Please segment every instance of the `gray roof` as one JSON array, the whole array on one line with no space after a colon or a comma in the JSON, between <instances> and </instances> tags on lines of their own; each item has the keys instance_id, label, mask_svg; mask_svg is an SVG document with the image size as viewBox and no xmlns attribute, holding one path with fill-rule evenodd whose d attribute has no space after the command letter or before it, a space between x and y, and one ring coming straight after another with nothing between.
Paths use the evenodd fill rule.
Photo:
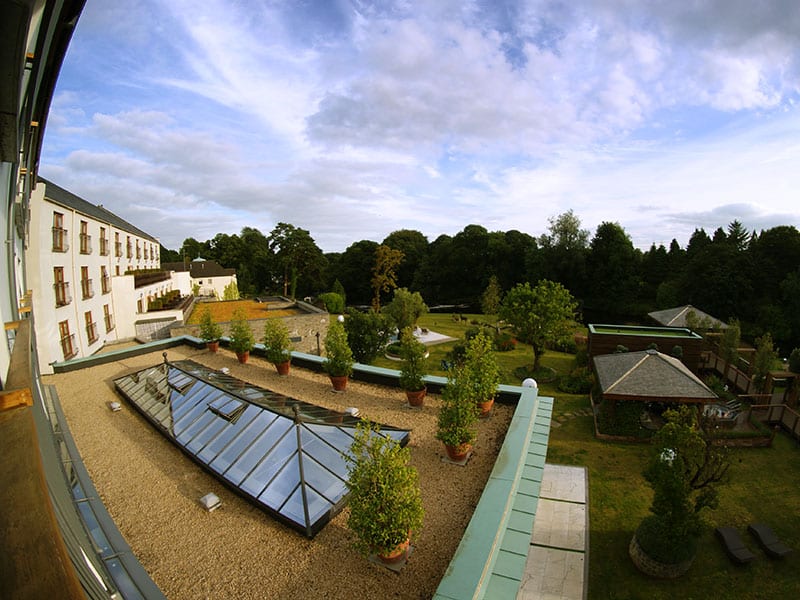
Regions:
<instances>
[{"instance_id":1,"label":"gray roof","mask_svg":"<svg viewBox=\"0 0 800 600\"><path fill-rule=\"evenodd\" d=\"M599 384L604 395L615 395L629 396L644 400L649 398L665 400L672 398L676 400L712 400L717 398L716 394L710 389L678 359L661 353L655 350L647 350L637 352L621 353L595 356L593 360Z\"/></svg>"},{"instance_id":2,"label":"gray roof","mask_svg":"<svg viewBox=\"0 0 800 600\"><path fill-rule=\"evenodd\" d=\"M195 259L188 263L178 262L162 263L163 270L182 272L189 271L192 278L219 277L234 276L236 273L236 269L223 267L213 260Z\"/></svg>"},{"instance_id":3,"label":"gray roof","mask_svg":"<svg viewBox=\"0 0 800 600\"><path fill-rule=\"evenodd\" d=\"M95 219L142 238L158 243L158 239L138 228L101 206L93 204L42 177L38 177L38 181L45 184L45 196L48 200L79 212Z\"/></svg>"},{"instance_id":4,"label":"gray roof","mask_svg":"<svg viewBox=\"0 0 800 600\"><path fill-rule=\"evenodd\" d=\"M686 316L692 310L698 320L702 320L709 319L714 328L727 328L727 324L720 320L691 305L684 305L686 306L677 307L648 313L648 316L663 326L684 328L687 327L686 320Z\"/></svg>"}]
</instances>

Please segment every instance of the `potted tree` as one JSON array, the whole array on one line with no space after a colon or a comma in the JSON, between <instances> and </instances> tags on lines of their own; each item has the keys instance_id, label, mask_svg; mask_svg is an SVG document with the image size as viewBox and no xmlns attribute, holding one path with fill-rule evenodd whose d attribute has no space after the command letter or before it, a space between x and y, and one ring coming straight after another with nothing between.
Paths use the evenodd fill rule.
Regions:
<instances>
[{"instance_id":1,"label":"potted tree","mask_svg":"<svg viewBox=\"0 0 800 600\"><path fill-rule=\"evenodd\" d=\"M452 461L459 461L465 459L470 452L477 433L478 408L475 402L471 387L471 383L463 365L456 365L448 372L448 382L442 393L442 404L438 417L436 438L443 442L448 456Z\"/></svg>"},{"instance_id":2,"label":"potted tree","mask_svg":"<svg viewBox=\"0 0 800 600\"><path fill-rule=\"evenodd\" d=\"M200 317L200 336L206 343L207 348L212 352L218 352L219 340L222 334L222 329L213 319L209 308L206 306Z\"/></svg>"},{"instance_id":3,"label":"potted tree","mask_svg":"<svg viewBox=\"0 0 800 600\"><path fill-rule=\"evenodd\" d=\"M366 554L374 553L383 561L389 563L400 562L407 557L411 536L421 528L424 514L416 469L410 465L410 449L401 447L397 441L382 435L378 426L362 421L357 428L349 454L345 456L348 466L348 479L350 515L347 524L356 536L356 547Z\"/></svg>"},{"instance_id":4,"label":"potted tree","mask_svg":"<svg viewBox=\"0 0 800 600\"><path fill-rule=\"evenodd\" d=\"M482 332L468 340L466 345L465 362L466 375L470 382L472 392L479 409L479 417L484 418L488 416L494 403L495 396L500 379L499 369L493 348L493 341Z\"/></svg>"},{"instance_id":5,"label":"potted tree","mask_svg":"<svg viewBox=\"0 0 800 600\"><path fill-rule=\"evenodd\" d=\"M703 508L715 508L718 503L718 484L725 480L729 464L723 448L716 446L702 427L698 427L695 412L683 404L679 410L668 410L662 413L667 423L654 435L650 460L643 473L654 492L650 515L643 520L633 535L629 547L629 553L635 565L644 573L658 578L675 578L685 573L691 566L697 552L697 542L703 527L700 512Z\"/></svg>"},{"instance_id":6,"label":"potted tree","mask_svg":"<svg viewBox=\"0 0 800 600\"><path fill-rule=\"evenodd\" d=\"M233 318L230 325L230 347L235 352L240 363L244 364L248 362L249 354L255 342L253 332L246 318L246 314L241 309L237 309L233 314Z\"/></svg>"},{"instance_id":7,"label":"potted tree","mask_svg":"<svg viewBox=\"0 0 800 600\"><path fill-rule=\"evenodd\" d=\"M427 389L423 378L426 374L427 352L425 345L416 339L411 328L408 327L401 332L401 340L400 355L403 360L399 378L400 387L405 391L408 402L412 406L422 406Z\"/></svg>"},{"instance_id":8,"label":"potted tree","mask_svg":"<svg viewBox=\"0 0 800 600\"><path fill-rule=\"evenodd\" d=\"M289 331L282 319L276 318L266 320L263 339L265 348L266 359L275 366L279 375L284 376L288 375L290 369L291 353L291 341L289 335Z\"/></svg>"},{"instance_id":9,"label":"potted tree","mask_svg":"<svg viewBox=\"0 0 800 600\"><path fill-rule=\"evenodd\" d=\"M345 391L348 378L352 372L354 363L352 352L347 342L347 336L343 324L337 320L330 323L325 341L326 359L323 363L323 368L330 378L334 391Z\"/></svg>"}]
</instances>

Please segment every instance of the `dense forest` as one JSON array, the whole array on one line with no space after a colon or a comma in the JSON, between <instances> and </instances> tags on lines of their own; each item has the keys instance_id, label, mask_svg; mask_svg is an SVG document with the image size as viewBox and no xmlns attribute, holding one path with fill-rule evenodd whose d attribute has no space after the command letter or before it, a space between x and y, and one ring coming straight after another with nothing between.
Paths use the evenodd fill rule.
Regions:
<instances>
[{"instance_id":1,"label":"dense forest","mask_svg":"<svg viewBox=\"0 0 800 600\"><path fill-rule=\"evenodd\" d=\"M770 331L782 357L800 344L800 232L793 226L780 226L758 232L748 232L737 220L710 233L696 228L684 249L674 239L668 248L654 245L644 252L634 247L623 227L610 221L599 225L593 235L581 227L580 220L571 210L550 220L547 233L537 238L516 230L491 232L479 225L470 224L454 236L442 235L430 242L420 231L397 230L381 241L359 240L340 253L323 253L306 230L281 222L267 235L246 226L239 235L219 234L203 243L188 237L178 252L162 248L163 262L187 260L200 256L237 269L239 289L243 295L278 293L297 297L314 296L343 287L348 305L368 305L374 300L373 281L381 245L402 252L402 258L394 270L394 285L420 292L430 306L445 304L477 306L493 275L504 292L518 283L546 279L562 283L579 302L579 317L586 322L645 322L649 311L690 304L722 320L739 319L744 337L751 339Z\"/></svg>"}]
</instances>

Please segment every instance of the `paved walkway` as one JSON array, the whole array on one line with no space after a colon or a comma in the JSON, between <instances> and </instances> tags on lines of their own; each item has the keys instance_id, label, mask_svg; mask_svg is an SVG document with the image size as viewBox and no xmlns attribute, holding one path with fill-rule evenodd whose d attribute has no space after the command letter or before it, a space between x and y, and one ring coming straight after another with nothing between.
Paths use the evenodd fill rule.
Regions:
<instances>
[{"instance_id":1,"label":"paved walkway","mask_svg":"<svg viewBox=\"0 0 800 600\"><path fill-rule=\"evenodd\" d=\"M588 566L588 536L587 477L586 468L545 464L536 516L523 579L517 596L517 600L583 600L586 596L586 585Z\"/></svg>"}]
</instances>

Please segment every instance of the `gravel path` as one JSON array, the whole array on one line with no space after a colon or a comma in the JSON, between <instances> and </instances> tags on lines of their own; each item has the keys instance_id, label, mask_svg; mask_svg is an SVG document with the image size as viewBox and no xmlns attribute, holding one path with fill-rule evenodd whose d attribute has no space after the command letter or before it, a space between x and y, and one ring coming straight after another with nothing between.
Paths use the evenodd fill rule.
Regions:
<instances>
[{"instance_id":1,"label":"gravel path","mask_svg":"<svg viewBox=\"0 0 800 600\"><path fill-rule=\"evenodd\" d=\"M410 443L413 465L418 469L425 512L423 531L412 541L416 551L400 574L372 563L352 549L353 536L347 528L347 507L312 540L277 522L224 487L184 455L123 401L123 411L112 413L106 403L119 399L112 386L115 378L163 361L160 351L74 372L44 377L45 383L55 384L72 433L91 477L114 520L150 576L170 599L267 599L430 598L447 568L487 480L511 418L513 407L495 404L492 417L480 423L476 451L466 469L441 462L445 450L434 437L440 400L435 396L427 396L423 410L408 409L400 390L351 381L343 394L333 393L326 375L295 368L287 378L279 378L273 366L259 358L251 358L249 365L239 365L231 352L222 349L217 355L184 346L167 351L169 360L189 358L213 368L229 367L231 375L283 394L334 409L356 406L371 420L413 430ZM199 498L212 490L224 501L222 507L209 514L198 503Z\"/></svg>"}]
</instances>

